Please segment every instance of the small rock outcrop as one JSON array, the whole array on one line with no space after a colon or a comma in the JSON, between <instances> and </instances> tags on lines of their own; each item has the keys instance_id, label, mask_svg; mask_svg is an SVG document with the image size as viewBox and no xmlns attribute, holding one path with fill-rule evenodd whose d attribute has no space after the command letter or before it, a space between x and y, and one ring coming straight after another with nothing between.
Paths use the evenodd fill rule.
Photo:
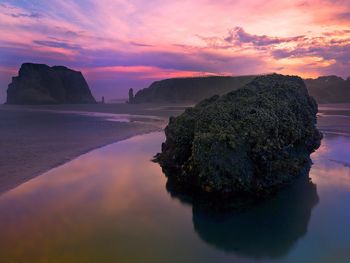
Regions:
<instances>
[{"instance_id":1,"label":"small rock outcrop","mask_svg":"<svg viewBox=\"0 0 350 263\"><path fill-rule=\"evenodd\" d=\"M128 94L128 98L129 96L128 102L129 104L133 104L134 102L134 95L133 90L134 89L130 88Z\"/></svg>"},{"instance_id":2,"label":"small rock outcrop","mask_svg":"<svg viewBox=\"0 0 350 263\"><path fill-rule=\"evenodd\" d=\"M8 86L6 104L62 104L93 103L97 103L93 96L85 79L81 72L73 70L63 66L56 66L50 67L44 64L23 63L20 69L18 76L12 78L12 82Z\"/></svg>"},{"instance_id":3,"label":"small rock outcrop","mask_svg":"<svg viewBox=\"0 0 350 263\"><path fill-rule=\"evenodd\" d=\"M170 183L180 189L188 191L213 195L217 194L234 195L246 194L259 196L269 194L279 187L289 183L302 172L307 170L310 160L310 154L319 147L322 136L316 127L316 121L317 105L314 99L310 97L302 79L295 76L286 76L273 74L257 77L245 87L222 96L215 96L202 101L193 108L189 108L181 115L175 118L171 117L168 125L165 129L166 141L162 145L162 151L155 157L155 161L159 162Z\"/></svg>"}]
</instances>

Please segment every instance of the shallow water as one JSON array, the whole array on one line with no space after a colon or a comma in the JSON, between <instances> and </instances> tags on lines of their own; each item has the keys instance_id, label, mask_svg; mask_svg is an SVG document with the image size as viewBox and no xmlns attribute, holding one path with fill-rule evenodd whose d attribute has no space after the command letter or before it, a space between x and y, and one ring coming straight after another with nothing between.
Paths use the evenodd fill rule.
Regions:
<instances>
[{"instance_id":1,"label":"shallow water","mask_svg":"<svg viewBox=\"0 0 350 263\"><path fill-rule=\"evenodd\" d=\"M102 112L75 111L63 110L38 109L25 109L28 111L32 111L47 112L51 113L68 114L78 115L85 116L101 118L105 120L117 122L138 122L143 123L151 121L161 122L165 120L161 118L156 116L143 115L127 114L110 113Z\"/></svg>"},{"instance_id":2,"label":"shallow water","mask_svg":"<svg viewBox=\"0 0 350 263\"><path fill-rule=\"evenodd\" d=\"M168 193L165 186L166 179L158 165L150 161L153 155L160 150L160 145L164 138L163 133L153 133L136 137L95 150L48 172L0 196L0 262L63 262L67 263L94 262L296 262L350 262L350 156L347 151L350 147L350 137L330 135L326 135L319 150L311 156L314 162L310 172L311 182L301 179L272 199L241 214L233 216L213 217L201 213L194 204L181 201Z\"/></svg>"}]
</instances>

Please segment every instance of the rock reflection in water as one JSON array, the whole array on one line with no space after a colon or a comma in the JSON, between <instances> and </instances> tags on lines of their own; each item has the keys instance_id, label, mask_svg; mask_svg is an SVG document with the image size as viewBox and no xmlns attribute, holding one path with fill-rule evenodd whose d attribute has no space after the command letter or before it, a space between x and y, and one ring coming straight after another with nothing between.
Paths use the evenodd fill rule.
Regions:
<instances>
[{"instance_id":1,"label":"rock reflection in water","mask_svg":"<svg viewBox=\"0 0 350 263\"><path fill-rule=\"evenodd\" d=\"M240 212L234 211L222 213L218 212L208 212L208 206L204 205L202 200L176 193L168 182L167 189L172 196L179 198L183 203L192 204L193 221L193 225L196 232L202 240L220 250L228 252L233 252L242 256L253 258L278 258L286 256L295 243L306 234L312 210L319 201L316 185L312 183L308 176L302 175L289 187L279 192L272 198ZM209 207L213 206L212 202Z\"/></svg>"}]
</instances>

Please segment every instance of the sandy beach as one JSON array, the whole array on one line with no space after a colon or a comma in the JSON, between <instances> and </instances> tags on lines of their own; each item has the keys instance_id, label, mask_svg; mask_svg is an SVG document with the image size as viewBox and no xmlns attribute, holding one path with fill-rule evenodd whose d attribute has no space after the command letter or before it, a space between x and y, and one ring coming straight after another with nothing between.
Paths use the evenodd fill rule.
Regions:
<instances>
[{"instance_id":1,"label":"sandy beach","mask_svg":"<svg viewBox=\"0 0 350 263\"><path fill-rule=\"evenodd\" d=\"M166 119L170 116L176 116L181 113L182 113L185 108L193 106L193 104L181 104L159 103L153 103L133 104L121 103L109 104L80 104L58 105L28 105L24 106L12 105L0 105L0 109L15 110L35 110L46 111L79 112L89 112L102 113L125 114L139 115L156 116L166 118Z\"/></svg>"},{"instance_id":2,"label":"sandy beach","mask_svg":"<svg viewBox=\"0 0 350 263\"><path fill-rule=\"evenodd\" d=\"M322 132L332 134L337 134L341 135L350 136L350 104L320 104L319 107L318 122L317 126Z\"/></svg>"},{"instance_id":3,"label":"sandy beach","mask_svg":"<svg viewBox=\"0 0 350 263\"><path fill-rule=\"evenodd\" d=\"M121 140L140 134L151 132L161 129L164 125L168 116L177 114L182 111L178 109L160 109L161 105L96 104L98 105L68 105L46 106L20 106L0 105L0 112L0 165L1 169L0 176L0 194L46 171L93 149ZM138 116L134 117L125 114L142 115L150 115L159 117Z\"/></svg>"},{"instance_id":4,"label":"sandy beach","mask_svg":"<svg viewBox=\"0 0 350 263\"><path fill-rule=\"evenodd\" d=\"M137 135L162 129L167 122L168 117L179 115L189 105L169 104L139 104L135 105L125 104L97 104L93 105L64 105L24 106L0 105L0 111L0 165L1 169L0 176L0 194L46 171L93 149L121 140ZM327 105L321 106L318 121L318 126L323 132L334 133L350 134L350 105L337 106Z\"/></svg>"}]
</instances>

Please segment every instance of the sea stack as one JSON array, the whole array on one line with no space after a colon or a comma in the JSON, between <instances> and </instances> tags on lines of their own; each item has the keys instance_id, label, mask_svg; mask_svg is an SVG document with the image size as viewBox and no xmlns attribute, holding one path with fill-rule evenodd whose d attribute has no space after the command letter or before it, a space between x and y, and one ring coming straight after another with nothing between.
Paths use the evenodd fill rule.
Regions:
<instances>
[{"instance_id":1,"label":"sea stack","mask_svg":"<svg viewBox=\"0 0 350 263\"><path fill-rule=\"evenodd\" d=\"M316 129L316 114L318 110L315 100L310 96L302 79L296 76L288 76L274 74L257 77L242 88L222 96L215 96L202 101L194 107L188 109L180 116L170 118L169 123L165 129L166 141L162 145L162 151L154 158L161 166L170 183L178 189L193 193L202 193L214 196L222 194L229 195L247 194L257 196L267 195L282 186L289 183L304 171L307 172L310 164L310 154L321 145L322 134Z\"/></svg>"},{"instance_id":2,"label":"sea stack","mask_svg":"<svg viewBox=\"0 0 350 263\"><path fill-rule=\"evenodd\" d=\"M129 104L133 104L134 102L134 95L133 90L134 89L130 88L128 94L128 98L129 96L128 102Z\"/></svg>"},{"instance_id":3,"label":"sea stack","mask_svg":"<svg viewBox=\"0 0 350 263\"><path fill-rule=\"evenodd\" d=\"M63 66L56 66L50 67L44 64L24 63L21 67L17 76L12 78L12 82L8 86L6 104L76 104L97 103L93 96L85 79L81 72L73 70Z\"/></svg>"}]
</instances>

